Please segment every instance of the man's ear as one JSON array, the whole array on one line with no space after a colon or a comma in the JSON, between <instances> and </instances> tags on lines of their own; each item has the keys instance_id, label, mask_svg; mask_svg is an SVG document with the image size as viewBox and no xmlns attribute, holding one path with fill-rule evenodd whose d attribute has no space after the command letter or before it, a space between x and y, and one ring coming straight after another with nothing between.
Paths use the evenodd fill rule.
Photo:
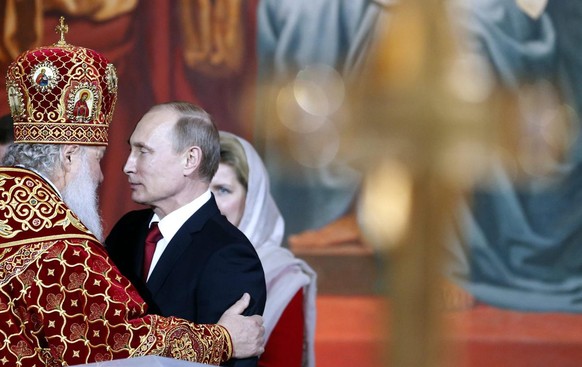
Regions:
<instances>
[{"instance_id":1,"label":"man's ear","mask_svg":"<svg viewBox=\"0 0 582 367\"><path fill-rule=\"evenodd\" d=\"M63 165L63 170L64 168L65 172L70 172L74 157L80 150L80 146L78 145L64 145L61 150L61 161Z\"/></svg>"},{"instance_id":2,"label":"man's ear","mask_svg":"<svg viewBox=\"0 0 582 367\"><path fill-rule=\"evenodd\" d=\"M193 172L197 170L200 165L202 158L202 152L199 146L193 146L188 148L185 153L184 176L190 176Z\"/></svg>"}]
</instances>

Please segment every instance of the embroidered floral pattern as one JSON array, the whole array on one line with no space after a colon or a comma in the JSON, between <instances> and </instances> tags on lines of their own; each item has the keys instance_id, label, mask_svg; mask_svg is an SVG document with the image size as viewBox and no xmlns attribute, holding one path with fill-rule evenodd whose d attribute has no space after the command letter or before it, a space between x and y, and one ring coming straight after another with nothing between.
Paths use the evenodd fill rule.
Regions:
<instances>
[{"instance_id":1,"label":"embroidered floral pattern","mask_svg":"<svg viewBox=\"0 0 582 367\"><path fill-rule=\"evenodd\" d=\"M32 349L27 343L23 341L19 341L15 346L11 346L10 349L19 357L30 356L34 353Z\"/></svg>"},{"instance_id":2,"label":"embroidered floral pattern","mask_svg":"<svg viewBox=\"0 0 582 367\"><path fill-rule=\"evenodd\" d=\"M74 323L73 325L72 323L70 330L71 332L69 337L71 341L73 341L81 339L86 339L85 336L87 326L86 324L82 324Z\"/></svg>"},{"instance_id":3,"label":"embroidered floral pattern","mask_svg":"<svg viewBox=\"0 0 582 367\"><path fill-rule=\"evenodd\" d=\"M96 303L90 305L90 313L88 318L91 322L92 321L99 319L103 320L104 318L106 308L105 304L94 304Z\"/></svg>"},{"instance_id":4,"label":"embroidered floral pattern","mask_svg":"<svg viewBox=\"0 0 582 367\"><path fill-rule=\"evenodd\" d=\"M69 285L68 283L66 287L68 290L72 290L77 289L82 287L83 283L87 277L87 275L82 273L74 273L69 276Z\"/></svg>"},{"instance_id":5,"label":"embroidered floral pattern","mask_svg":"<svg viewBox=\"0 0 582 367\"><path fill-rule=\"evenodd\" d=\"M51 310L55 310L60 309L61 304L63 300L64 296L63 294L48 294L47 297L46 309L50 311Z\"/></svg>"}]
</instances>

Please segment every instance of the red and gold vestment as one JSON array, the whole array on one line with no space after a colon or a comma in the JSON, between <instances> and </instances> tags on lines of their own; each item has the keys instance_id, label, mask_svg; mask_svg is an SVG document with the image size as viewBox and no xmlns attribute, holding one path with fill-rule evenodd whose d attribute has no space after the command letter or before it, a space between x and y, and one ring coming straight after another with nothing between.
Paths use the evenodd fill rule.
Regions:
<instances>
[{"instance_id":1,"label":"red and gold vestment","mask_svg":"<svg viewBox=\"0 0 582 367\"><path fill-rule=\"evenodd\" d=\"M147 306L127 279L123 277L109 259L101 244L70 210L55 191L42 177L26 169L0 167L0 339L0 364L6 366L51 366L72 365L152 354L211 364L219 364L232 357L232 344L227 330L219 325L193 324L174 317L165 318L155 315L145 315Z\"/></svg>"}]
</instances>

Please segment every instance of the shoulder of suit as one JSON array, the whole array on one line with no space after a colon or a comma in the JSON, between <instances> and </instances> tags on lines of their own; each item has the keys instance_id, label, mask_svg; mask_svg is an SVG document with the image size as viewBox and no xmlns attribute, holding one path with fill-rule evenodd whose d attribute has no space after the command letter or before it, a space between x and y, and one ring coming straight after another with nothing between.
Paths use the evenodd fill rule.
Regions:
<instances>
[{"instance_id":1,"label":"shoulder of suit","mask_svg":"<svg viewBox=\"0 0 582 367\"><path fill-rule=\"evenodd\" d=\"M136 210L128 212L122 216L122 217L118 222L118 223L124 221L139 222L147 220L149 221L153 215L153 211L150 209L144 209L140 210Z\"/></svg>"}]
</instances>

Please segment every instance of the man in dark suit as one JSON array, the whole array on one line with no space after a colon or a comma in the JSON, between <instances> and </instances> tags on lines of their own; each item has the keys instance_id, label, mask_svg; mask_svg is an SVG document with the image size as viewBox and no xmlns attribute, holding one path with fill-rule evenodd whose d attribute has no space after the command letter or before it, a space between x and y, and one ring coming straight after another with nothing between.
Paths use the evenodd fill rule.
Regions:
<instances>
[{"instance_id":1,"label":"man in dark suit","mask_svg":"<svg viewBox=\"0 0 582 367\"><path fill-rule=\"evenodd\" d=\"M223 312L246 292L250 294L252 300L244 315L263 314L266 298L266 288L263 270L259 259L252 245L243 233L222 216L209 189L209 184L219 164L220 148L218 131L205 111L189 103L173 102L155 106L146 113L137 125L129 140L131 151L123 170L128 176L134 201L152 208L128 213L115 225L106 241L107 250L122 273L132 281L148 304L151 312L166 316L177 316L200 323L215 323ZM257 358L231 360L230 366L256 366Z\"/></svg>"}]
</instances>

